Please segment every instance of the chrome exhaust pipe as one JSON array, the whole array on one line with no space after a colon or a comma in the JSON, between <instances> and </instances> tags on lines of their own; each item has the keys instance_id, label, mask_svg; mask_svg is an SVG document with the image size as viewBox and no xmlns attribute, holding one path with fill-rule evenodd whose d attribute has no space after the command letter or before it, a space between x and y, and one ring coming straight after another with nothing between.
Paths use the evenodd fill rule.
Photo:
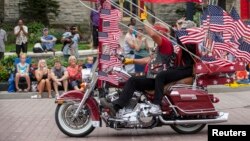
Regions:
<instances>
[{"instance_id":1,"label":"chrome exhaust pipe","mask_svg":"<svg viewBox=\"0 0 250 141\"><path fill-rule=\"evenodd\" d=\"M188 124L202 124L215 123L219 123L228 121L228 119L229 113L226 113L220 112L218 117L214 119L202 119L198 120L200 119L194 120L169 120L169 121L162 118L164 117L160 116L159 117L160 121L164 124L170 125L175 124L179 125Z\"/></svg>"}]
</instances>

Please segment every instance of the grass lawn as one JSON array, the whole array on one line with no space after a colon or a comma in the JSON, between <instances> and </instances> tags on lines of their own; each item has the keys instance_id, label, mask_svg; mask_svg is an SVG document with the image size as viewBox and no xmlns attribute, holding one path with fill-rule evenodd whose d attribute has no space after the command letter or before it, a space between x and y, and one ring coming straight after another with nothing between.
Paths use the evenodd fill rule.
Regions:
<instances>
[{"instance_id":1,"label":"grass lawn","mask_svg":"<svg viewBox=\"0 0 250 141\"><path fill-rule=\"evenodd\" d=\"M15 52L16 48L16 45L14 44L9 44L7 45L6 45L5 49L6 51L4 52ZM89 44L79 43L79 50L83 50L90 49L90 45ZM56 44L55 47L56 52L57 51L61 51L61 49L63 45L64 44ZM32 51L31 52L33 51L34 44L28 44L28 51Z\"/></svg>"}]
</instances>

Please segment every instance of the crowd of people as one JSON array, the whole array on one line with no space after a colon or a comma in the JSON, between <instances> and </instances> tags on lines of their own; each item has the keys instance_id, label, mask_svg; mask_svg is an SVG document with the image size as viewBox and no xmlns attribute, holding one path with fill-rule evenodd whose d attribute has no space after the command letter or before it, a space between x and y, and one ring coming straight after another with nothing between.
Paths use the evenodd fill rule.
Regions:
<instances>
[{"instance_id":1,"label":"crowd of people","mask_svg":"<svg viewBox=\"0 0 250 141\"><path fill-rule=\"evenodd\" d=\"M62 51L64 56L68 58L68 57L72 55L76 57L77 58L79 57L78 50L78 44L80 40L80 35L76 25L75 26L67 27L69 26L65 27L65 31L62 35L61 41L63 45L61 51ZM14 27L14 34L16 37L15 46L16 44L16 53L17 57L20 57L20 53L27 53L28 49L28 42L29 42L28 38L29 32L28 28L24 23L23 19L19 19L17 23L17 26ZM49 34L49 28L45 28L40 32L42 32L42 36L40 37L40 41L34 45L33 50L34 53L40 53L44 52L46 53L49 51L53 52L54 56L56 51L55 48L56 42L58 39L53 35ZM2 20L0 23L0 60L4 58L5 48L5 42L7 42L7 35L6 31L2 28Z\"/></svg>"},{"instance_id":2,"label":"crowd of people","mask_svg":"<svg viewBox=\"0 0 250 141\"><path fill-rule=\"evenodd\" d=\"M74 56L70 56L68 60L68 66L64 67L59 59L55 59L53 68L49 68L45 59L39 59L37 68L34 73L37 84L38 95L33 96L32 98L40 98L42 97L42 93L46 91L48 92L48 97L50 98L52 97L51 93L53 89L55 92L55 96L57 97L60 95L59 90L64 90L62 91L67 92L69 90L78 90L80 89L80 85L82 81L82 70L85 69L91 69L92 67L93 62L94 58L91 56L87 57L87 59L86 63L83 63L77 60L78 59ZM27 56L26 58L26 54L22 53L20 55L20 62L17 64L16 69L15 82L15 86L17 90L17 92L21 92L22 91L27 92L31 90L31 85L30 72L31 74L29 67L31 66L26 62ZM25 79L27 84L27 88L23 90L19 88L20 77Z\"/></svg>"}]
</instances>

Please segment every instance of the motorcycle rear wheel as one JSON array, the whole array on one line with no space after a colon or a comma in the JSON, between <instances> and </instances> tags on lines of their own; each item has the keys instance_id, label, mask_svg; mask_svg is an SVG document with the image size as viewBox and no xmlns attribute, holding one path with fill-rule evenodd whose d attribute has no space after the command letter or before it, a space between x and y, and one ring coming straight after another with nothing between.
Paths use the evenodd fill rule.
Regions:
<instances>
[{"instance_id":1,"label":"motorcycle rear wheel","mask_svg":"<svg viewBox=\"0 0 250 141\"><path fill-rule=\"evenodd\" d=\"M66 135L70 137L82 137L86 136L92 132L95 128L96 127L93 127L89 109L88 106L84 106L86 107L80 111L78 117L72 121L71 119L72 119L73 114L75 111L77 107L72 104L68 104L64 103L66 104L58 104L55 113L55 117L56 123L59 129Z\"/></svg>"},{"instance_id":2,"label":"motorcycle rear wheel","mask_svg":"<svg viewBox=\"0 0 250 141\"><path fill-rule=\"evenodd\" d=\"M194 134L199 132L207 125L205 124L189 124L187 125L171 125L171 128L176 132L182 134Z\"/></svg>"}]
</instances>

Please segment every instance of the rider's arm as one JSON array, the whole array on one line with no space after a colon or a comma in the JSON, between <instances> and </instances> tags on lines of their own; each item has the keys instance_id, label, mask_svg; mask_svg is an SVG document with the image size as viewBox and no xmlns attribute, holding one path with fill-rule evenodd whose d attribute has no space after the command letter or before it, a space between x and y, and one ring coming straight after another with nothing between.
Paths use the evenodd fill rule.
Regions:
<instances>
[{"instance_id":1,"label":"rider's arm","mask_svg":"<svg viewBox=\"0 0 250 141\"><path fill-rule=\"evenodd\" d=\"M144 21L145 25L144 27L147 33L159 47L160 46L162 45L162 39L160 35L156 33L153 29L153 27L148 21Z\"/></svg>"},{"instance_id":2,"label":"rider's arm","mask_svg":"<svg viewBox=\"0 0 250 141\"><path fill-rule=\"evenodd\" d=\"M151 58L150 57L147 57L139 59L134 59L134 64L145 65L148 63L149 63L149 62Z\"/></svg>"}]
</instances>

